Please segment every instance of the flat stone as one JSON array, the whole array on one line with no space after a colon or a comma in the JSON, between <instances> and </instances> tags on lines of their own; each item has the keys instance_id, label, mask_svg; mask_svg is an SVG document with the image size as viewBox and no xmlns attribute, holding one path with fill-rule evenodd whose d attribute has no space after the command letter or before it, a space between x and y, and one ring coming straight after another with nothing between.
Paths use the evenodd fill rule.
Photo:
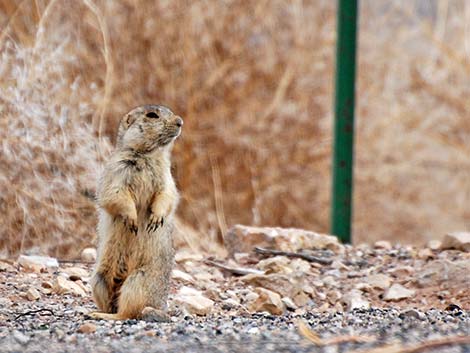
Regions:
<instances>
[{"instance_id":1,"label":"flat stone","mask_svg":"<svg viewBox=\"0 0 470 353\"><path fill-rule=\"evenodd\" d=\"M86 248L82 250L81 255L81 260L85 262L95 262L97 257L97 250L94 248Z\"/></svg>"},{"instance_id":2,"label":"flat stone","mask_svg":"<svg viewBox=\"0 0 470 353\"><path fill-rule=\"evenodd\" d=\"M286 251L298 251L301 249L329 249L338 252L344 252L344 246L338 242L337 237L330 235L317 233L306 230L291 228L267 227L252 227L240 225L236 225L228 231L225 238L225 245L231 257L236 253L250 253L256 247L264 247Z\"/></svg>"},{"instance_id":3,"label":"flat stone","mask_svg":"<svg viewBox=\"0 0 470 353\"><path fill-rule=\"evenodd\" d=\"M206 315L210 313L215 303L210 299L202 295L202 292L189 287L182 287L176 295L175 294L174 300L191 314L202 315Z\"/></svg>"},{"instance_id":4,"label":"flat stone","mask_svg":"<svg viewBox=\"0 0 470 353\"><path fill-rule=\"evenodd\" d=\"M390 287L392 282L392 278L390 276L383 274L377 274L373 275L369 275L365 280L365 282L371 286L373 288L384 290Z\"/></svg>"},{"instance_id":5,"label":"flat stone","mask_svg":"<svg viewBox=\"0 0 470 353\"><path fill-rule=\"evenodd\" d=\"M185 272L175 269L172 272L172 279L188 283L194 283L194 277L189 274Z\"/></svg>"},{"instance_id":6,"label":"flat stone","mask_svg":"<svg viewBox=\"0 0 470 353\"><path fill-rule=\"evenodd\" d=\"M444 283L455 286L456 285L462 285L468 288L470 285L470 276L467 275L470 273L470 259L467 259L455 261L449 261L444 259L442 260L432 261L425 265L417 274L417 283L419 287L427 287L431 285L440 285Z\"/></svg>"},{"instance_id":7,"label":"flat stone","mask_svg":"<svg viewBox=\"0 0 470 353\"><path fill-rule=\"evenodd\" d=\"M257 299L258 299L259 296L260 295L254 292L251 291L249 292L245 295L245 301L249 303L255 301Z\"/></svg>"},{"instance_id":8,"label":"flat stone","mask_svg":"<svg viewBox=\"0 0 470 353\"><path fill-rule=\"evenodd\" d=\"M295 272L305 273L309 273L311 271L311 267L309 262L305 260L301 259L294 259L290 261L289 267Z\"/></svg>"},{"instance_id":9,"label":"flat stone","mask_svg":"<svg viewBox=\"0 0 470 353\"><path fill-rule=\"evenodd\" d=\"M302 291L303 283L304 282L302 278L298 279L293 277L282 274L271 274L267 275L257 274L251 274L240 277L240 280L255 287L262 287L278 293L283 296L293 297Z\"/></svg>"},{"instance_id":10,"label":"flat stone","mask_svg":"<svg viewBox=\"0 0 470 353\"><path fill-rule=\"evenodd\" d=\"M204 258L202 254L198 253L191 252L183 250L182 251L178 251L175 255L175 261L178 263L189 261L202 261L203 259Z\"/></svg>"},{"instance_id":11,"label":"flat stone","mask_svg":"<svg viewBox=\"0 0 470 353\"><path fill-rule=\"evenodd\" d=\"M361 291L356 289L354 289L343 295L341 299L342 303L346 304L347 310L351 311L355 309L369 309L370 307L370 302L363 298Z\"/></svg>"},{"instance_id":12,"label":"flat stone","mask_svg":"<svg viewBox=\"0 0 470 353\"><path fill-rule=\"evenodd\" d=\"M267 274L275 273L288 274L292 273L293 269L289 265L290 261L287 257L283 256L273 256L273 257L262 260L258 262L257 267L262 270Z\"/></svg>"},{"instance_id":13,"label":"flat stone","mask_svg":"<svg viewBox=\"0 0 470 353\"><path fill-rule=\"evenodd\" d=\"M32 256L26 255L20 255L17 261L19 265L28 270L32 270L34 272L39 272L43 270L50 269L57 269L59 266L57 259L50 257L44 256L30 255Z\"/></svg>"},{"instance_id":14,"label":"flat stone","mask_svg":"<svg viewBox=\"0 0 470 353\"><path fill-rule=\"evenodd\" d=\"M466 252L470 252L470 232L455 232L453 233L449 233L445 235L442 241L441 249L444 250L449 249L453 249L462 251Z\"/></svg>"},{"instance_id":15,"label":"flat stone","mask_svg":"<svg viewBox=\"0 0 470 353\"><path fill-rule=\"evenodd\" d=\"M307 305L310 301L310 297L305 293L303 291L299 291L293 298L293 300L296 305L300 307Z\"/></svg>"},{"instance_id":16,"label":"flat stone","mask_svg":"<svg viewBox=\"0 0 470 353\"><path fill-rule=\"evenodd\" d=\"M435 256L433 252L430 248L422 248L424 249L419 249L417 253L417 257L420 259L422 259L426 260L434 258Z\"/></svg>"},{"instance_id":17,"label":"flat stone","mask_svg":"<svg viewBox=\"0 0 470 353\"><path fill-rule=\"evenodd\" d=\"M96 332L97 328L97 326L91 323L85 323L79 327L78 332L86 334L88 334Z\"/></svg>"},{"instance_id":18,"label":"flat stone","mask_svg":"<svg viewBox=\"0 0 470 353\"><path fill-rule=\"evenodd\" d=\"M399 266L401 267L392 268L386 272L396 277L410 276L411 275L415 272L414 268L410 266Z\"/></svg>"},{"instance_id":19,"label":"flat stone","mask_svg":"<svg viewBox=\"0 0 470 353\"><path fill-rule=\"evenodd\" d=\"M413 319L424 320L426 317L427 316L423 313L415 309L409 309L402 311L399 315L399 317L403 319L406 318L411 318Z\"/></svg>"},{"instance_id":20,"label":"flat stone","mask_svg":"<svg viewBox=\"0 0 470 353\"><path fill-rule=\"evenodd\" d=\"M15 330L12 332L12 336L19 344L24 345L25 345L29 342L30 338L26 335L19 331Z\"/></svg>"},{"instance_id":21,"label":"flat stone","mask_svg":"<svg viewBox=\"0 0 470 353\"><path fill-rule=\"evenodd\" d=\"M238 301L232 298L229 298L222 301L223 307L223 308L228 309L232 309L237 307L241 304Z\"/></svg>"},{"instance_id":22,"label":"flat stone","mask_svg":"<svg viewBox=\"0 0 470 353\"><path fill-rule=\"evenodd\" d=\"M35 301L41 298L41 294L40 293L36 288L32 287L30 287L26 293L26 295L27 299L31 301Z\"/></svg>"},{"instance_id":23,"label":"flat stone","mask_svg":"<svg viewBox=\"0 0 470 353\"><path fill-rule=\"evenodd\" d=\"M202 291L200 291L192 287L184 286L180 288L180 289L178 292L179 295L194 296L203 296Z\"/></svg>"},{"instance_id":24,"label":"flat stone","mask_svg":"<svg viewBox=\"0 0 470 353\"><path fill-rule=\"evenodd\" d=\"M384 300L387 301L398 301L400 300L409 298L415 295L415 291L413 290L408 289L401 285L397 283L395 283L385 292L384 296Z\"/></svg>"},{"instance_id":25,"label":"flat stone","mask_svg":"<svg viewBox=\"0 0 470 353\"><path fill-rule=\"evenodd\" d=\"M69 267L71 268L66 268L63 270L68 276L70 280L74 281L82 279L87 278L90 276L89 272L85 269L78 267Z\"/></svg>"},{"instance_id":26,"label":"flat stone","mask_svg":"<svg viewBox=\"0 0 470 353\"><path fill-rule=\"evenodd\" d=\"M291 298L287 297L284 297L281 299L284 304L286 307L287 308L291 310L295 310L299 308L298 307Z\"/></svg>"},{"instance_id":27,"label":"flat stone","mask_svg":"<svg viewBox=\"0 0 470 353\"><path fill-rule=\"evenodd\" d=\"M389 241L383 240L379 240L374 243L374 248L379 249L387 250L391 250L392 249L392 245Z\"/></svg>"},{"instance_id":28,"label":"flat stone","mask_svg":"<svg viewBox=\"0 0 470 353\"><path fill-rule=\"evenodd\" d=\"M6 262L2 261L0 261L0 272L14 272L15 270L14 266Z\"/></svg>"},{"instance_id":29,"label":"flat stone","mask_svg":"<svg viewBox=\"0 0 470 353\"><path fill-rule=\"evenodd\" d=\"M276 315L282 315L285 311L285 306L281 299L281 297L279 294L264 288L259 287L254 290L260 296L249 306L249 310L253 312L261 312L265 311L271 314Z\"/></svg>"},{"instance_id":30,"label":"flat stone","mask_svg":"<svg viewBox=\"0 0 470 353\"><path fill-rule=\"evenodd\" d=\"M81 286L77 283L69 280L61 276L57 276L54 284L53 291L58 294L71 294L80 296L84 297L87 296L86 290Z\"/></svg>"},{"instance_id":31,"label":"flat stone","mask_svg":"<svg viewBox=\"0 0 470 353\"><path fill-rule=\"evenodd\" d=\"M441 248L442 244L443 243L439 240L431 240L427 243L427 247L432 250L439 250Z\"/></svg>"}]
</instances>

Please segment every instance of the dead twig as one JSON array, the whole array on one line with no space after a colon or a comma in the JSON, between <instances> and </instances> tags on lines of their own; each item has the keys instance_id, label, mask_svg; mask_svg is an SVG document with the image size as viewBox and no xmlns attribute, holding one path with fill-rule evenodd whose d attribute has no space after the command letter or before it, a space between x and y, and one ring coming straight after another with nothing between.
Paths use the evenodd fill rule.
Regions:
<instances>
[{"instance_id":1,"label":"dead twig","mask_svg":"<svg viewBox=\"0 0 470 353\"><path fill-rule=\"evenodd\" d=\"M308 340L318 346L326 346L339 344L346 343L364 343L371 342L375 340L375 338L368 336L355 336L345 335L341 336L333 337L329 339L322 339L314 332L309 328L307 324L302 321L298 321L298 326L299 332Z\"/></svg>"},{"instance_id":2,"label":"dead twig","mask_svg":"<svg viewBox=\"0 0 470 353\"><path fill-rule=\"evenodd\" d=\"M56 316L53 312L52 310L48 309L37 309L39 310L28 311L20 314L15 317L14 321L16 321L20 318L24 316L32 315L35 314L43 312L47 312L51 315L49 316Z\"/></svg>"},{"instance_id":3,"label":"dead twig","mask_svg":"<svg viewBox=\"0 0 470 353\"><path fill-rule=\"evenodd\" d=\"M258 274L264 274L265 272L260 270L248 268L237 267L233 267L229 266L210 260L205 260L204 262L209 265L211 265L222 269L230 272L233 274L237 275Z\"/></svg>"},{"instance_id":4,"label":"dead twig","mask_svg":"<svg viewBox=\"0 0 470 353\"><path fill-rule=\"evenodd\" d=\"M387 345L382 346L371 349L365 350L356 350L352 353L416 353L425 352L429 350L439 348L445 346L470 344L470 336L454 336L452 337L448 337L436 339L421 343L413 345L408 345L406 346L393 344Z\"/></svg>"},{"instance_id":5,"label":"dead twig","mask_svg":"<svg viewBox=\"0 0 470 353\"><path fill-rule=\"evenodd\" d=\"M299 253L282 251L279 250L269 249L259 247L255 247L254 250L256 253L266 255L278 255L285 256L293 258L300 258L310 262L313 262L318 263L324 265L330 265L333 261L330 259L322 258L307 254L303 253Z\"/></svg>"}]
</instances>

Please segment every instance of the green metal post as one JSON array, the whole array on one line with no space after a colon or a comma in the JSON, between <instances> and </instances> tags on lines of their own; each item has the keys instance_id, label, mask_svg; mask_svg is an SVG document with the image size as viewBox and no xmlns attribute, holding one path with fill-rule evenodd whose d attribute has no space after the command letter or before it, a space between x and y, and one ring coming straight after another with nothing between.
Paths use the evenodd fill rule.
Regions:
<instances>
[{"instance_id":1,"label":"green metal post","mask_svg":"<svg viewBox=\"0 0 470 353\"><path fill-rule=\"evenodd\" d=\"M337 27L336 66L335 95L334 149L333 156L333 182L331 216L331 233L338 236L340 240L347 243L351 242L352 195L353 183L353 163L355 88L356 35L357 17L357 0L338 0Z\"/></svg>"}]
</instances>

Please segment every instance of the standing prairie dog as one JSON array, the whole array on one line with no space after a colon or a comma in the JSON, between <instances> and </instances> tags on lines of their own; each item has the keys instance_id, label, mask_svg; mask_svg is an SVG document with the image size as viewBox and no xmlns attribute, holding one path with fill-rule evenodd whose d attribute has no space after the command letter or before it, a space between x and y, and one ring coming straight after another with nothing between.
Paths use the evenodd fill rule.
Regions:
<instances>
[{"instance_id":1,"label":"standing prairie dog","mask_svg":"<svg viewBox=\"0 0 470 353\"><path fill-rule=\"evenodd\" d=\"M149 307L159 312L165 310L174 255L172 242L173 220L179 197L170 169L171 165L170 158L173 142L179 135L184 121L169 109L160 105L145 105L134 109L122 118L118 131L117 148L106 165L98 186L97 197L99 211L98 234L99 241L97 262L91 282L94 300L101 312L94 312L89 314L92 318L118 320L143 317L143 309Z\"/></svg>"}]
</instances>

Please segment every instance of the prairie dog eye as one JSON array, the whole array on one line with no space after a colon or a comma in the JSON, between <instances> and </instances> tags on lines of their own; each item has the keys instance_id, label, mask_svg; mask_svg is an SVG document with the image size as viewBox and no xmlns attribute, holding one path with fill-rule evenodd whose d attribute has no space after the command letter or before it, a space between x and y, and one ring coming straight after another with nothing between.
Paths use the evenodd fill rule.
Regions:
<instances>
[{"instance_id":1,"label":"prairie dog eye","mask_svg":"<svg viewBox=\"0 0 470 353\"><path fill-rule=\"evenodd\" d=\"M158 118L160 117L154 112L149 112L146 114L146 117L159 119Z\"/></svg>"}]
</instances>

